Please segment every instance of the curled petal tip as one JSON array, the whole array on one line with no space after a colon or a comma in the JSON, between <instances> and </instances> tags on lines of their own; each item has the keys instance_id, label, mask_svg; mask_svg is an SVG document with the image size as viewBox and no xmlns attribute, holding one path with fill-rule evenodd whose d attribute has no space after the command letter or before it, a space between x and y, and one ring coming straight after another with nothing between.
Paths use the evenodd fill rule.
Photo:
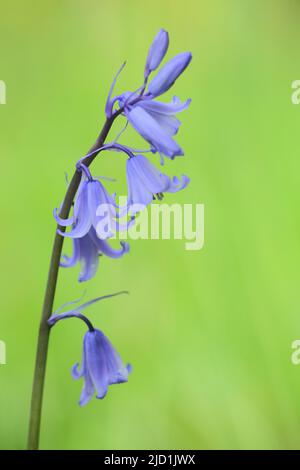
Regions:
<instances>
[{"instance_id":1,"label":"curled petal tip","mask_svg":"<svg viewBox=\"0 0 300 470\"><path fill-rule=\"evenodd\" d=\"M82 371L78 371L79 363L77 363L72 367L71 372L72 377L76 380L80 379L82 376Z\"/></svg>"},{"instance_id":2,"label":"curled petal tip","mask_svg":"<svg viewBox=\"0 0 300 470\"><path fill-rule=\"evenodd\" d=\"M101 400L105 398L107 394L107 388L103 393L99 394L96 395L96 398Z\"/></svg>"},{"instance_id":3,"label":"curled petal tip","mask_svg":"<svg viewBox=\"0 0 300 470\"><path fill-rule=\"evenodd\" d=\"M130 251L130 247L129 243L122 241L120 243L121 247L122 245L123 251L124 254L129 252ZM129 292L125 291L123 292L129 294Z\"/></svg>"},{"instance_id":4,"label":"curled petal tip","mask_svg":"<svg viewBox=\"0 0 300 470\"><path fill-rule=\"evenodd\" d=\"M74 218L73 217L67 218L69 219L64 219L60 217L58 213L58 209L56 208L54 208L53 211L53 215L57 223L62 227L66 227L70 225L74 222Z\"/></svg>"}]
</instances>

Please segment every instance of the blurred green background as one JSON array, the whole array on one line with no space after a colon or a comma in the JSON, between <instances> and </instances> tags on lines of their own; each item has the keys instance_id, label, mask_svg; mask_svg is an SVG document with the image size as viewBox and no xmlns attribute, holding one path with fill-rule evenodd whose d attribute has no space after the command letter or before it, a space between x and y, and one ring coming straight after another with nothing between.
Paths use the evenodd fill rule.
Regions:
<instances>
[{"instance_id":1,"label":"blurred green background","mask_svg":"<svg viewBox=\"0 0 300 470\"><path fill-rule=\"evenodd\" d=\"M112 387L104 401L93 400L83 410L77 405L82 383L71 380L70 367L81 358L81 342L85 327L78 321L60 323L51 336L40 445L46 449L95 449L300 448L300 368L291 363L291 342L300 338L300 237L299 145L300 107L291 103L291 82L300 78L300 1L276 0L154 0L147 5L139 1L62 0L0 2L0 78L7 84L7 105L0 106L1 198L1 297L0 338L7 344L7 364L0 366L0 449L23 449L26 441L30 396L38 325L55 227L51 210L61 202L66 186L63 172L71 173L75 162L93 143L104 121L103 107L112 78L124 59L129 61L118 83L117 92L140 86L147 49L160 26L170 31L169 57L184 50L193 51L193 63L168 95L194 99L189 110L181 115L183 123L178 139L187 156L165 165L168 174L187 173L193 178L187 191L168 197L167 202L205 203L205 245L203 251L184 251L184 241L132 241L131 254L118 261L103 259L97 277L84 286L77 283L78 268L61 271L55 306L76 298L88 287L87 298L128 288L131 295L100 303L88 312L91 318L107 335L125 360L135 367L128 384ZM95 173L118 178L118 184L108 186L125 192L125 160L109 153L94 164ZM140 138L129 130L127 142L142 145ZM115 137L119 124L110 133Z\"/></svg>"}]
</instances>

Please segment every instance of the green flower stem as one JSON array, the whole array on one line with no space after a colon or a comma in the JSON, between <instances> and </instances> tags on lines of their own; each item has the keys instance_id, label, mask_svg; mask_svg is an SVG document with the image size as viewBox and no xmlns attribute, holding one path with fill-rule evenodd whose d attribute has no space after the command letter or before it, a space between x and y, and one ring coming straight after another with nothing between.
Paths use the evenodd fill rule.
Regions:
<instances>
[{"instance_id":1,"label":"green flower stem","mask_svg":"<svg viewBox=\"0 0 300 470\"><path fill-rule=\"evenodd\" d=\"M41 417L42 406L46 367L50 330L47 321L52 313L62 249L64 237L56 233L54 241L47 282L39 330L32 392L28 440L28 450L37 450L39 446L39 441ZM68 187L60 213L61 218L66 219L68 216L81 179L81 173L76 170ZM89 150L88 154L100 148L103 144L116 117L122 113L122 109L119 109L112 117L107 119L93 147ZM88 166L92 163L98 152L83 159L83 163ZM61 226L61 230L65 229Z\"/></svg>"}]
</instances>

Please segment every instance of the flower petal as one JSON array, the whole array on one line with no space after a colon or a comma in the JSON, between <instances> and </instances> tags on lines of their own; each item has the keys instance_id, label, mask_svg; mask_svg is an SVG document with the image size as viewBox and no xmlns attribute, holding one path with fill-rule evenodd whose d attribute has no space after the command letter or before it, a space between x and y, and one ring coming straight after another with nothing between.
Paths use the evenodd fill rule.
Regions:
<instances>
[{"instance_id":1,"label":"flower petal","mask_svg":"<svg viewBox=\"0 0 300 470\"><path fill-rule=\"evenodd\" d=\"M126 111L127 118L131 124L143 138L149 142L155 149L169 157L174 157L177 155L183 155L183 151L175 141L171 137L168 133L164 131L159 124L146 110L139 106L135 106L128 111Z\"/></svg>"},{"instance_id":2,"label":"flower petal","mask_svg":"<svg viewBox=\"0 0 300 470\"><path fill-rule=\"evenodd\" d=\"M94 392L94 387L91 376L90 376L89 372L87 372L84 377L84 384L80 398L79 403L80 406L84 406L93 398Z\"/></svg>"},{"instance_id":3,"label":"flower petal","mask_svg":"<svg viewBox=\"0 0 300 470\"><path fill-rule=\"evenodd\" d=\"M66 219L61 218L58 213L58 209L56 208L54 208L53 213L53 215L56 221L60 226L65 227L66 227L73 224L74 222L74 216L72 216Z\"/></svg>"},{"instance_id":4,"label":"flower petal","mask_svg":"<svg viewBox=\"0 0 300 470\"><path fill-rule=\"evenodd\" d=\"M83 375L83 368L82 368L79 370L78 371L79 363L77 363L72 367L71 372L72 377L76 380L80 379Z\"/></svg>"},{"instance_id":5,"label":"flower petal","mask_svg":"<svg viewBox=\"0 0 300 470\"><path fill-rule=\"evenodd\" d=\"M169 115L160 114L160 113L149 112L156 121L160 126L167 134L171 136L176 135L178 131L181 124L181 121L176 118L175 116Z\"/></svg>"},{"instance_id":6,"label":"flower petal","mask_svg":"<svg viewBox=\"0 0 300 470\"><path fill-rule=\"evenodd\" d=\"M167 51L169 43L169 38L168 34L165 30L161 29L157 34L149 50L146 63L145 70L145 78L147 78L149 74L153 71L159 66L165 55Z\"/></svg>"},{"instance_id":7,"label":"flower petal","mask_svg":"<svg viewBox=\"0 0 300 470\"><path fill-rule=\"evenodd\" d=\"M120 244L122 248L118 249L116 249L112 248L106 240L99 240L99 242L98 246L100 249L101 253L102 253L107 256L113 258L119 258L123 256L124 254L128 253L130 249L130 245L127 242L121 241Z\"/></svg>"},{"instance_id":8,"label":"flower petal","mask_svg":"<svg viewBox=\"0 0 300 470\"><path fill-rule=\"evenodd\" d=\"M69 257L65 255L63 255L61 260L60 262L60 266L62 267L66 267L66 268L75 266L79 260L80 252L80 244L79 246L80 241L79 240L81 239L73 239L73 253L71 257Z\"/></svg>"},{"instance_id":9,"label":"flower petal","mask_svg":"<svg viewBox=\"0 0 300 470\"><path fill-rule=\"evenodd\" d=\"M188 185L190 181L190 179L188 176L184 175L182 175L181 180L177 177L176 176L170 181L170 185L167 189L166 192L173 193L177 192L186 188Z\"/></svg>"},{"instance_id":10,"label":"flower petal","mask_svg":"<svg viewBox=\"0 0 300 470\"><path fill-rule=\"evenodd\" d=\"M105 357L103 353L102 343L104 335L98 330L86 333L85 336L86 366L88 372L90 376L97 393L97 398L104 398L107 392L108 386L108 375Z\"/></svg>"},{"instance_id":11,"label":"flower petal","mask_svg":"<svg viewBox=\"0 0 300 470\"><path fill-rule=\"evenodd\" d=\"M100 181L95 180L90 183L88 189L88 209L90 213L93 228L96 230L99 223L106 220L108 225L105 229L105 233L103 233L103 237L107 238L113 235L113 231L112 230L115 225L116 211L116 205L114 197L110 196Z\"/></svg>"},{"instance_id":12,"label":"flower petal","mask_svg":"<svg viewBox=\"0 0 300 470\"><path fill-rule=\"evenodd\" d=\"M149 93L153 96L158 96L167 91L174 83L178 77L179 77L189 64L192 58L191 52L186 52L177 55L169 61L162 67L154 78L150 83L148 87Z\"/></svg>"},{"instance_id":13,"label":"flower petal","mask_svg":"<svg viewBox=\"0 0 300 470\"><path fill-rule=\"evenodd\" d=\"M81 271L78 279L80 283L81 282L87 281L94 277L97 271L99 262L99 255L98 250L88 233L88 235L79 239L80 251L80 255Z\"/></svg>"},{"instance_id":14,"label":"flower petal","mask_svg":"<svg viewBox=\"0 0 300 470\"><path fill-rule=\"evenodd\" d=\"M79 403L80 406L83 406L87 404L92 398L94 394L94 387L92 379L87 366L87 340L86 338L88 334L87 332L84 337L83 346L83 350L82 369L84 373L84 384L81 395Z\"/></svg>"},{"instance_id":15,"label":"flower petal","mask_svg":"<svg viewBox=\"0 0 300 470\"><path fill-rule=\"evenodd\" d=\"M158 193L164 192L169 185L169 178L161 173L145 156L141 155L137 155L127 161L127 165L132 166L135 170L137 176L141 181L144 187L151 192L152 195Z\"/></svg>"},{"instance_id":16,"label":"flower petal","mask_svg":"<svg viewBox=\"0 0 300 470\"><path fill-rule=\"evenodd\" d=\"M114 384L128 382L128 375L129 371L127 366L124 366L120 356L117 352L113 347L108 338L104 336L102 343L103 352L106 360L106 364L108 376L109 385Z\"/></svg>"},{"instance_id":17,"label":"flower petal","mask_svg":"<svg viewBox=\"0 0 300 470\"><path fill-rule=\"evenodd\" d=\"M129 210L132 212L130 208L132 205L136 205L147 206L152 202L153 198L153 193L143 183L135 167L129 159L127 162L126 174L128 190L128 202Z\"/></svg>"},{"instance_id":18,"label":"flower petal","mask_svg":"<svg viewBox=\"0 0 300 470\"><path fill-rule=\"evenodd\" d=\"M154 101L153 99L149 99L139 102L138 106L144 107L145 111L158 113L166 115L173 115L186 109L187 109L192 99L189 99L185 102L181 102L178 97L174 96L171 103L166 103L158 101Z\"/></svg>"},{"instance_id":19,"label":"flower petal","mask_svg":"<svg viewBox=\"0 0 300 470\"><path fill-rule=\"evenodd\" d=\"M84 187L86 182L86 178L84 174L83 174L78 188L75 203L73 216L70 217L66 219L61 218L58 212L57 208L54 209L53 214L56 221L60 226L65 227L72 225L76 222L76 218L78 211L78 205L80 202L80 196Z\"/></svg>"},{"instance_id":20,"label":"flower petal","mask_svg":"<svg viewBox=\"0 0 300 470\"><path fill-rule=\"evenodd\" d=\"M80 238L87 234L91 226L91 219L88 208L88 195L87 186L90 182L85 182L85 185L80 194L77 198L75 203L74 210L74 217L76 221L73 229L69 232L62 232L58 229L58 233L63 236L74 238Z\"/></svg>"},{"instance_id":21,"label":"flower petal","mask_svg":"<svg viewBox=\"0 0 300 470\"><path fill-rule=\"evenodd\" d=\"M158 102L151 100L147 100L141 101L138 105L147 111L165 131L167 133L172 136L178 132L181 122L176 118L175 113L182 111L188 107L191 100L187 100L184 104L177 97L173 97L173 101L170 103L166 103Z\"/></svg>"},{"instance_id":22,"label":"flower petal","mask_svg":"<svg viewBox=\"0 0 300 470\"><path fill-rule=\"evenodd\" d=\"M125 242L121 241L120 244L122 248L118 249L116 249L112 248L106 240L99 239L95 231L91 229L90 235L91 239L92 239L94 244L99 252L109 257L114 258L119 258L123 256L124 254L129 252L129 244Z\"/></svg>"}]
</instances>

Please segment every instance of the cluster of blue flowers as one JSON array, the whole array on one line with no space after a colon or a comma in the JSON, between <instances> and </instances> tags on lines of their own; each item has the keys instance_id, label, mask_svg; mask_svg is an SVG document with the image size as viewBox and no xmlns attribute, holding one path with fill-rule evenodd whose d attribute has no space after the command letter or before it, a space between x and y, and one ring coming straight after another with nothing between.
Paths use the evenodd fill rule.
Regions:
<instances>
[{"instance_id":1,"label":"cluster of blue flowers","mask_svg":"<svg viewBox=\"0 0 300 470\"><path fill-rule=\"evenodd\" d=\"M73 240L73 253L71 257L62 256L61 267L71 267L80 262L81 267L79 282L90 280L97 273L100 254L113 258L119 258L129 251L129 244L121 241L119 249L114 249L108 241L114 234L112 228L118 231L127 230L134 221L136 215L143 207L147 207L156 198L160 199L164 193L173 193L183 189L189 184L189 179L186 175L172 178L160 171L143 153L159 154L161 166L165 157L172 159L185 153L173 138L177 133L181 123L175 115L184 110L190 105L190 99L182 103L178 97L174 97L170 103L161 102L155 99L171 88L174 83L190 63L192 57L190 52L178 54L159 69L155 77L149 82L150 75L159 67L167 51L169 43L168 33L161 29L156 36L149 50L144 71L144 80L142 86L134 92L126 92L113 97L113 91L117 78L124 66L120 69L111 86L105 108L106 118L111 118L116 113L122 114L132 126L151 146L147 151L137 151L116 141L110 144L106 144L93 152L116 150L127 155L126 171L128 194L126 207L118 207L115 196L108 193L100 179L92 176L90 169L83 163L86 156L77 163L77 171L81 172L81 182L74 202L73 215L67 219L62 219L55 209L54 216L59 226L58 233ZM96 398L103 398L106 394L109 385L128 381L130 366L124 366L117 352L102 332L94 328L90 321L81 313L83 309L105 297L100 297L64 313L57 311L50 317L48 324L52 326L62 319L76 317L84 321L89 328L84 337L81 370L76 363L71 373L75 379L84 377L84 385L79 404L84 406L93 396L96 390ZM120 218L125 211L131 218L124 224L120 224ZM98 229L104 225L106 230ZM100 210L105 206L105 211Z\"/></svg>"}]
</instances>

